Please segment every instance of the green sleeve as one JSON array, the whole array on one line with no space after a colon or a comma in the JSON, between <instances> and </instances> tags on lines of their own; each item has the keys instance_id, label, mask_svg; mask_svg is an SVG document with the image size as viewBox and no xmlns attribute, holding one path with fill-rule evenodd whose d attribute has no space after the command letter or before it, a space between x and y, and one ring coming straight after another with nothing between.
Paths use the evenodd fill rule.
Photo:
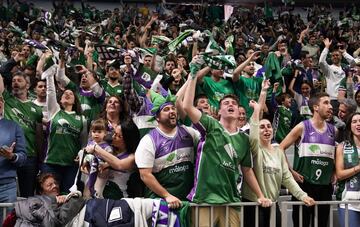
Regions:
<instances>
[{"instance_id":1,"label":"green sleeve","mask_svg":"<svg viewBox=\"0 0 360 227\"><path fill-rule=\"evenodd\" d=\"M215 127L217 123L219 124L214 118L204 113L202 113L202 115L200 119L199 124L205 129L207 133L213 130Z\"/></svg>"},{"instance_id":2,"label":"green sleeve","mask_svg":"<svg viewBox=\"0 0 360 227\"><path fill-rule=\"evenodd\" d=\"M69 84L67 84L65 88L71 90L75 92L77 91L78 87L73 81L70 81Z\"/></svg>"},{"instance_id":3,"label":"green sleeve","mask_svg":"<svg viewBox=\"0 0 360 227\"><path fill-rule=\"evenodd\" d=\"M246 167L253 168L253 160L251 152L250 145L249 137L245 135L244 136L244 141L241 152L245 154L243 155L242 160L241 158L240 163L242 167Z\"/></svg>"}]
</instances>

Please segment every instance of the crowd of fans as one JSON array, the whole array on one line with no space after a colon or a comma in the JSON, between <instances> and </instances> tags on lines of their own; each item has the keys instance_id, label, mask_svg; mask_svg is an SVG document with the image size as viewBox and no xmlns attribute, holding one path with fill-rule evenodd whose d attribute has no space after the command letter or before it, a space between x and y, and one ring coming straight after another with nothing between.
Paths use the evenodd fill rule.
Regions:
<instances>
[{"instance_id":1,"label":"crowd of fans","mask_svg":"<svg viewBox=\"0 0 360 227\"><path fill-rule=\"evenodd\" d=\"M44 10L27 1L17 0L6 6L0 2L0 202L15 202L17 194L26 198L34 196L35 192L54 196L60 205L69 199L59 195L80 190L84 198L163 198L171 209L180 209L184 202L219 204L247 201L257 202L261 205L259 219L260 226L269 226L271 203L278 200L281 187L287 187L295 200L303 201L307 207L303 211L303 225L310 226L314 215L313 205L318 201L330 201L334 193L339 200L358 200L360 196L360 167L358 150L360 146L360 56L360 8L355 3L336 11L329 5L317 5L307 8L296 8L292 5L274 7L267 0L261 5L229 7L213 5L132 5L120 4L118 8L102 11L82 1L80 9L67 1L53 1L53 10ZM210 223L208 208L201 208L199 214L201 226L224 225L225 209L219 206L214 209L214 223ZM356 205L349 205L350 226L360 226L360 208ZM319 207L318 226L327 226L329 206L323 205ZM255 226L255 208L245 207L244 225ZM235 209L229 209L230 226L237 226L240 221ZM294 163L288 162L284 151L295 144ZM293 214L294 226L298 226L299 210L294 208ZM345 207L339 206L339 215L342 225L345 218ZM281 224L277 207L277 227Z\"/></svg>"}]
</instances>

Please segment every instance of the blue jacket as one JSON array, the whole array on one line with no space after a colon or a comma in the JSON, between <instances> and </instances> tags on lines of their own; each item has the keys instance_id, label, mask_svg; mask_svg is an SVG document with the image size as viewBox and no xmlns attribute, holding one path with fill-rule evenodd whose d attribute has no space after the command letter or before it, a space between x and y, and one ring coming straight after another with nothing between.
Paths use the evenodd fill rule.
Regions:
<instances>
[{"instance_id":1,"label":"blue jacket","mask_svg":"<svg viewBox=\"0 0 360 227\"><path fill-rule=\"evenodd\" d=\"M22 128L15 122L10 120L4 119L0 119L0 147L5 145L9 147L11 146L13 142L17 142L16 143L14 150L16 157L15 161L11 161L0 155L0 184L8 183L14 180L16 176L16 168L24 164L27 158L26 151L26 144L24 134Z\"/></svg>"}]
</instances>

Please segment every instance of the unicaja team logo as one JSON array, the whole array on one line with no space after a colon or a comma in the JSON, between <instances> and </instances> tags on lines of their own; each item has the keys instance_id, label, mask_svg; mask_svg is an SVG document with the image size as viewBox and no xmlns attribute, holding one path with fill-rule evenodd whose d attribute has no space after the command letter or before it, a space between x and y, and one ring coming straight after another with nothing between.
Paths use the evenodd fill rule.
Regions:
<instances>
[{"instance_id":1,"label":"unicaja team logo","mask_svg":"<svg viewBox=\"0 0 360 227\"><path fill-rule=\"evenodd\" d=\"M170 162L173 161L174 157L175 159L176 154L175 153L171 153L167 158L166 160Z\"/></svg>"},{"instance_id":2,"label":"unicaja team logo","mask_svg":"<svg viewBox=\"0 0 360 227\"><path fill-rule=\"evenodd\" d=\"M320 147L318 145L314 144L310 146L309 145L309 150L313 153L319 153L320 151Z\"/></svg>"}]
</instances>

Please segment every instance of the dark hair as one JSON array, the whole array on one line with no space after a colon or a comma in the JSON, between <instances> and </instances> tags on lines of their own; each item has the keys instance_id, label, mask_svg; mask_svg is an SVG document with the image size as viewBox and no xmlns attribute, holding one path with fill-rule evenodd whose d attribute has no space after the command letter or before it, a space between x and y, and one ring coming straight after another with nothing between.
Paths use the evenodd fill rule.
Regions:
<instances>
[{"instance_id":1,"label":"dark hair","mask_svg":"<svg viewBox=\"0 0 360 227\"><path fill-rule=\"evenodd\" d=\"M239 104L240 106L239 100L237 96L233 94L228 94L224 96L222 96L224 97L220 99L219 103L219 107L220 107L223 100L227 98L230 98L236 101L238 106Z\"/></svg>"},{"instance_id":2,"label":"dark hair","mask_svg":"<svg viewBox=\"0 0 360 227\"><path fill-rule=\"evenodd\" d=\"M81 105L79 100L76 94L73 90L69 89L66 89L58 95L58 103L60 103L61 98L65 91L69 90L73 92L74 96L74 104L72 106L72 111L75 111L77 115L81 115L82 113ZM60 105L60 108L63 109L62 105Z\"/></svg>"},{"instance_id":3,"label":"dark hair","mask_svg":"<svg viewBox=\"0 0 360 227\"><path fill-rule=\"evenodd\" d=\"M204 98L208 99L207 95L205 94L201 94L197 95L194 102L194 106L197 106L198 102L200 101L198 100Z\"/></svg>"},{"instance_id":4,"label":"dark hair","mask_svg":"<svg viewBox=\"0 0 360 227\"><path fill-rule=\"evenodd\" d=\"M107 126L105 120L101 118L98 119L93 121L91 124L90 130L93 131L97 130L100 131L105 131L107 130Z\"/></svg>"},{"instance_id":5,"label":"dark hair","mask_svg":"<svg viewBox=\"0 0 360 227\"><path fill-rule=\"evenodd\" d=\"M114 97L119 100L120 108L119 118L120 122L128 118L129 118L130 114L129 112L129 108L127 103L123 98L116 95L112 95L107 97L106 97L105 101L103 105L103 108L100 114L100 118L101 118L107 121L106 111L106 107L108 102L110 99L110 98Z\"/></svg>"},{"instance_id":6,"label":"dark hair","mask_svg":"<svg viewBox=\"0 0 360 227\"><path fill-rule=\"evenodd\" d=\"M291 98L291 95L287 93L283 93L281 94L276 97L276 101L279 103L283 103L284 102L286 98Z\"/></svg>"},{"instance_id":7,"label":"dark hair","mask_svg":"<svg viewBox=\"0 0 360 227\"><path fill-rule=\"evenodd\" d=\"M360 113L358 112L354 112L356 113L352 113L347 119L346 124L345 136L346 140L347 140L352 143L350 144L355 144L354 142L352 130L351 132L351 123L354 116L359 115L360 115Z\"/></svg>"},{"instance_id":8,"label":"dark hair","mask_svg":"<svg viewBox=\"0 0 360 227\"><path fill-rule=\"evenodd\" d=\"M126 149L128 153L135 153L137 147L140 141L140 133L138 128L131 118L125 121L122 121L120 125L121 127L122 135L125 142Z\"/></svg>"},{"instance_id":9,"label":"dark hair","mask_svg":"<svg viewBox=\"0 0 360 227\"><path fill-rule=\"evenodd\" d=\"M32 82L31 86L29 90L34 90L38 84L40 82L44 82L46 86L46 80L43 80L35 78L33 84Z\"/></svg>"},{"instance_id":10,"label":"dark hair","mask_svg":"<svg viewBox=\"0 0 360 227\"><path fill-rule=\"evenodd\" d=\"M16 71L13 75L12 78L16 76L18 76L23 77L26 81L27 76L28 77L24 72L19 70L20 71Z\"/></svg>"},{"instance_id":11,"label":"dark hair","mask_svg":"<svg viewBox=\"0 0 360 227\"><path fill-rule=\"evenodd\" d=\"M36 189L36 194L42 194L43 192L42 184L49 178L53 178L54 179L58 182L56 176L54 174L50 173L41 173L41 174L37 176L36 182L36 186L35 191Z\"/></svg>"},{"instance_id":12,"label":"dark hair","mask_svg":"<svg viewBox=\"0 0 360 227\"><path fill-rule=\"evenodd\" d=\"M309 53L308 51L304 51L304 50L300 52L300 58L301 60L306 58L306 55L310 54Z\"/></svg>"},{"instance_id":13,"label":"dark hair","mask_svg":"<svg viewBox=\"0 0 360 227\"><path fill-rule=\"evenodd\" d=\"M328 94L324 92L319 92L321 93L317 93L310 98L309 103L309 105L308 103L310 109L313 114L314 114L314 105L318 105L321 98L324 97L329 97L329 95Z\"/></svg>"}]
</instances>

